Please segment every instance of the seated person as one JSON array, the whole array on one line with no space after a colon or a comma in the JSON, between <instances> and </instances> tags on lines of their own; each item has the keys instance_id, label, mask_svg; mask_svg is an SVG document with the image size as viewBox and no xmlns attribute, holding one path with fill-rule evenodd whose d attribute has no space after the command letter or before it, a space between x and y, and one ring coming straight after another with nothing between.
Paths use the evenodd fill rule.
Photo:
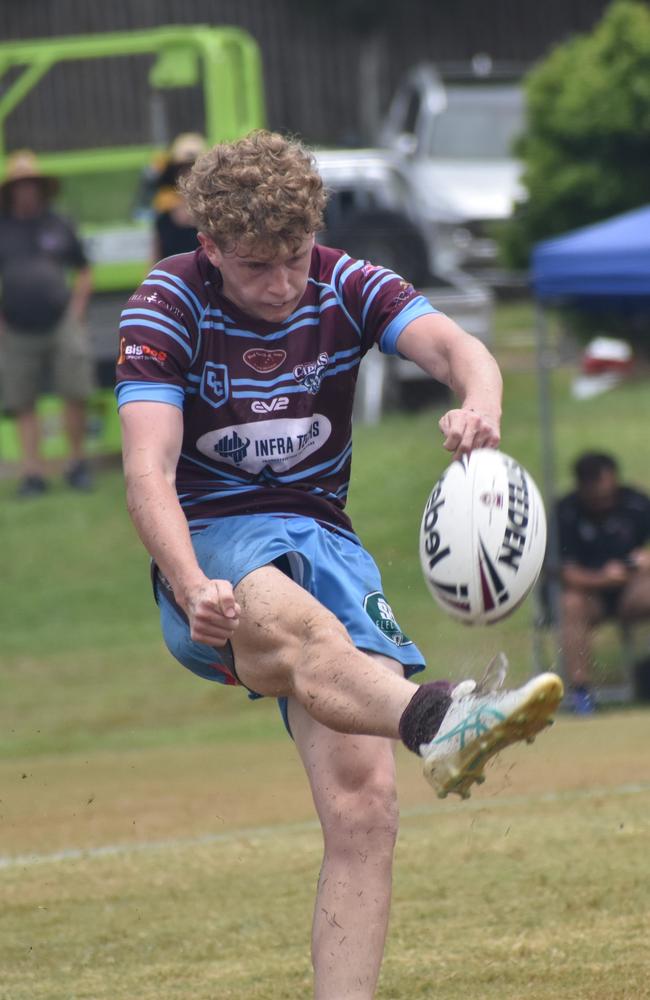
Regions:
<instances>
[{"instance_id":1,"label":"seated person","mask_svg":"<svg viewBox=\"0 0 650 1000\"><path fill-rule=\"evenodd\" d=\"M594 626L608 618L630 623L650 616L650 497L619 482L618 464L611 455L589 452L581 455L574 464L576 489L558 501L557 510L561 571L562 646L566 673L570 687L573 709L580 714L593 711L590 635Z\"/></svg>"}]
</instances>

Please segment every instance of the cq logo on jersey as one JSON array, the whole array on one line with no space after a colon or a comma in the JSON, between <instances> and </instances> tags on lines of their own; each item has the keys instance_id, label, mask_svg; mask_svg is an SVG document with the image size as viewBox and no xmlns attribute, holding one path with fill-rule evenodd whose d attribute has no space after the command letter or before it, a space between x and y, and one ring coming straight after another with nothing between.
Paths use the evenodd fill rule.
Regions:
<instances>
[{"instance_id":1,"label":"cq logo on jersey","mask_svg":"<svg viewBox=\"0 0 650 1000\"><path fill-rule=\"evenodd\" d=\"M214 408L218 408L224 404L229 397L230 391L228 373L226 366L212 362L207 362L203 370L200 388L200 394L202 398Z\"/></svg>"},{"instance_id":2,"label":"cq logo on jersey","mask_svg":"<svg viewBox=\"0 0 650 1000\"><path fill-rule=\"evenodd\" d=\"M280 396L265 400L254 400L251 405L251 408L254 413L265 414L286 410L289 404L289 398L286 396Z\"/></svg>"}]
</instances>

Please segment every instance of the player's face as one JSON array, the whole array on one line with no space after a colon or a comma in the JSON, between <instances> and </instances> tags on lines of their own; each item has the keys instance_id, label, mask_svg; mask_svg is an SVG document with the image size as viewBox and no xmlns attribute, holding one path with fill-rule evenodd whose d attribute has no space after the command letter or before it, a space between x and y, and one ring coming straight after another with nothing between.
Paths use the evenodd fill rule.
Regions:
<instances>
[{"instance_id":1,"label":"player's face","mask_svg":"<svg viewBox=\"0 0 650 1000\"><path fill-rule=\"evenodd\" d=\"M308 236L296 250L276 253L273 257L253 252L243 254L237 252L237 248L227 253L220 250L206 235L199 233L199 239L211 263L220 270L222 278L224 295L251 317L273 323L283 322L297 307L306 290L315 236Z\"/></svg>"}]
</instances>

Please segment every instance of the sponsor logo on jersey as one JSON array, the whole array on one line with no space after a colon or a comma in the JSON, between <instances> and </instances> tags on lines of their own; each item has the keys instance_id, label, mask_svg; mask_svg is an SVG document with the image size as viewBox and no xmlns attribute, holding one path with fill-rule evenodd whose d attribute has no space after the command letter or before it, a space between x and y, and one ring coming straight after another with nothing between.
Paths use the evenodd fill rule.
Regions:
<instances>
[{"instance_id":1,"label":"sponsor logo on jersey","mask_svg":"<svg viewBox=\"0 0 650 1000\"><path fill-rule=\"evenodd\" d=\"M167 359L167 352L156 349L146 344L126 344L126 338L120 337L120 351L117 363L119 365L123 363L128 359L137 359L152 360L163 364Z\"/></svg>"},{"instance_id":2,"label":"sponsor logo on jersey","mask_svg":"<svg viewBox=\"0 0 650 1000\"><path fill-rule=\"evenodd\" d=\"M403 633L387 600L381 592L376 591L366 595L364 599L364 609L381 633L391 642L398 646L413 644L411 640Z\"/></svg>"},{"instance_id":3,"label":"sponsor logo on jersey","mask_svg":"<svg viewBox=\"0 0 650 1000\"><path fill-rule=\"evenodd\" d=\"M229 435L227 434L218 439L214 447L214 451L222 458L230 459L235 465L241 465L246 456L250 440L240 438L235 430Z\"/></svg>"},{"instance_id":4,"label":"sponsor logo on jersey","mask_svg":"<svg viewBox=\"0 0 650 1000\"><path fill-rule=\"evenodd\" d=\"M309 458L325 444L331 435L331 423L327 417L319 413L301 418L279 418L256 421L225 427L202 435L197 441L197 449L206 456L234 465L252 474L257 474L266 468L278 473L286 471Z\"/></svg>"},{"instance_id":5,"label":"sponsor logo on jersey","mask_svg":"<svg viewBox=\"0 0 650 1000\"><path fill-rule=\"evenodd\" d=\"M212 362L207 362L204 367L201 380L200 389L200 396L215 409L220 407L226 402L229 397L229 381L227 369L225 365Z\"/></svg>"},{"instance_id":6,"label":"sponsor logo on jersey","mask_svg":"<svg viewBox=\"0 0 650 1000\"><path fill-rule=\"evenodd\" d=\"M286 359L287 355L287 351L280 349L271 350L259 348L253 348L246 351L243 355L244 362L251 368L257 372L262 373L268 373L273 371L280 367Z\"/></svg>"},{"instance_id":7,"label":"sponsor logo on jersey","mask_svg":"<svg viewBox=\"0 0 650 1000\"><path fill-rule=\"evenodd\" d=\"M131 296L128 303L137 302L144 302L150 305L155 305L158 309L162 309L182 319L184 318L183 311L160 297L156 291L146 294L142 292L137 292Z\"/></svg>"},{"instance_id":8,"label":"sponsor logo on jersey","mask_svg":"<svg viewBox=\"0 0 650 1000\"><path fill-rule=\"evenodd\" d=\"M315 395L319 390L325 370L329 364L329 357L327 353L321 352L315 361L296 365L293 370L294 377L298 382L303 384L309 393Z\"/></svg>"},{"instance_id":9,"label":"sponsor logo on jersey","mask_svg":"<svg viewBox=\"0 0 650 1000\"><path fill-rule=\"evenodd\" d=\"M251 404L252 411L256 413L266 414L285 410L289 405L289 398L286 396L279 396L266 400L254 400Z\"/></svg>"},{"instance_id":10,"label":"sponsor logo on jersey","mask_svg":"<svg viewBox=\"0 0 650 1000\"><path fill-rule=\"evenodd\" d=\"M409 283L403 280L400 280L400 291L391 303L391 307L396 307L407 301L414 293L414 287Z\"/></svg>"}]
</instances>

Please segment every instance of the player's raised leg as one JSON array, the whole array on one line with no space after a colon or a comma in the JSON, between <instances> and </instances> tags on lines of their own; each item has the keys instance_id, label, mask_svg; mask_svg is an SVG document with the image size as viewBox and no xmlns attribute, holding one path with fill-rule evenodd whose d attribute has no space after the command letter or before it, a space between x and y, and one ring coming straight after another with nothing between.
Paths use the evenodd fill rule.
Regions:
<instances>
[{"instance_id":1,"label":"player's raised leg","mask_svg":"<svg viewBox=\"0 0 650 1000\"><path fill-rule=\"evenodd\" d=\"M237 675L246 686L261 694L272 696L293 696L317 721L339 732L399 738L399 720L417 687L356 648L339 620L311 595L274 566L268 565L249 573L235 588L235 595L241 608L240 624L232 639Z\"/></svg>"},{"instance_id":2,"label":"player's raised leg","mask_svg":"<svg viewBox=\"0 0 650 1000\"><path fill-rule=\"evenodd\" d=\"M241 625L233 639L236 669L241 682L262 694L293 697L313 719L338 732L400 738L409 749L425 758L425 775L442 797L452 791L466 797L473 782L482 782L484 764L498 751L515 742L531 739L549 723L563 695L562 683L556 674L543 674L513 692L502 689L505 667L493 662L479 685L470 680L454 686L447 682L434 682L417 686L354 647L344 627L318 601L274 567L268 565L246 576L235 589L242 611Z\"/></svg>"},{"instance_id":3,"label":"player's raised leg","mask_svg":"<svg viewBox=\"0 0 650 1000\"><path fill-rule=\"evenodd\" d=\"M317 1000L370 1000L374 995L381 964L389 917L393 856L398 820L393 742L382 738L338 734L317 722L293 699L289 701L290 725L307 774L323 833L324 852L313 916L312 941L312 958L314 970L314 995Z\"/></svg>"}]
</instances>

